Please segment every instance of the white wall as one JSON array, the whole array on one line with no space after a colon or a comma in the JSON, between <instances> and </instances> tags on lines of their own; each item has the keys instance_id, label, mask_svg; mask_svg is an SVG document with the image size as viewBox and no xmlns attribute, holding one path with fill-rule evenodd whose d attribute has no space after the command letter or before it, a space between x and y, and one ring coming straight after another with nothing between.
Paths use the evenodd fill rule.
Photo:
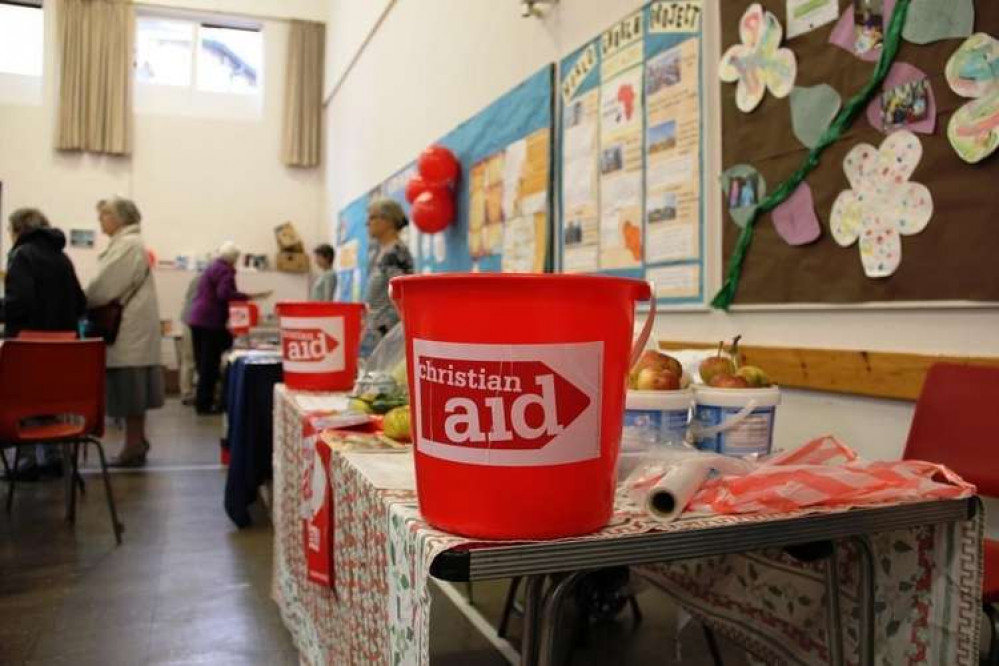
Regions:
<instances>
[{"instance_id":1,"label":"white wall","mask_svg":"<svg viewBox=\"0 0 999 666\"><path fill-rule=\"evenodd\" d=\"M398 0L327 107L328 151L327 214L334 212L415 157L420 150L548 62L556 61L640 5L643 1L564 0L543 20L521 18L515 0ZM715 312L664 312L660 317L656 334L670 340L714 341L741 333L749 344L761 344L962 354L999 355L999 312L958 310L888 311L855 311L719 313ZM868 456L894 457L900 454L911 417L912 404L788 391L778 417L778 439L785 445L799 443L812 436L833 432ZM366 3L330 0L329 48L359 43L377 12L369 6L359 16L347 10ZM712 147L707 181L709 258L713 275L720 275L718 198L713 172L717 172L717 145ZM719 136L715 77L712 64L705 73L716 140ZM708 2L706 48L718 48L716 4ZM338 63L349 60L349 54L339 54Z\"/></svg>"},{"instance_id":2,"label":"white wall","mask_svg":"<svg viewBox=\"0 0 999 666\"><path fill-rule=\"evenodd\" d=\"M264 98L257 114L228 113L223 100L215 103L211 118L199 112L174 113L151 88L137 87L133 156L127 159L56 152L53 148L57 88L54 3L46 3L46 60L42 94L34 104L0 104L0 180L3 184L3 214L22 206L38 206L62 229L81 228L97 230L94 207L95 201L115 193L134 198L143 213L143 234L149 248L161 259L209 252L227 238L236 241L244 251L272 255L277 250L272 228L286 220L294 221L308 247L315 245L324 196L322 170L290 169L280 162L283 85L288 26L285 20L262 20L265 47ZM259 274L248 277L257 289L265 289L269 280L279 286L279 296L301 298L306 295L306 277ZM163 318L174 318L180 307L187 279L180 275L159 285ZM286 6L284 1L220 2L199 3L219 8L247 7L247 11L278 13ZM105 240L100 238L97 249L69 251L84 282L93 274L96 257ZM294 17L310 6L312 18L324 18L325 6L320 0L301 0L286 7ZM193 2L162 0L162 4L191 6Z\"/></svg>"},{"instance_id":3,"label":"white wall","mask_svg":"<svg viewBox=\"0 0 999 666\"><path fill-rule=\"evenodd\" d=\"M328 11L325 0L144 0L139 6L155 6L239 15L246 15L261 18L296 19L319 21L326 21Z\"/></svg>"}]
</instances>

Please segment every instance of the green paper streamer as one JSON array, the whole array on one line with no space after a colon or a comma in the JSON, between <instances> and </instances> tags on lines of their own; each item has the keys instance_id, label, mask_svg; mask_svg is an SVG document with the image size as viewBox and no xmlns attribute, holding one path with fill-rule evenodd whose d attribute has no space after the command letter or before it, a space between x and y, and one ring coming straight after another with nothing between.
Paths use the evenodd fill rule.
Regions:
<instances>
[{"instance_id":1,"label":"green paper streamer","mask_svg":"<svg viewBox=\"0 0 999 666\"><path fill-rule=\"evenodd\" d=\"M841 138L844 132L865 108L884 80L897 54L907 13L911 0L898 0L890 24L883 41L882 52L871 78L864 88L851 98L819 139L817 145L810 150L804 162L789 178L774 189L760 204L740 234L736 247L730 257L723 286L711 301L711 307L727 311L735 299L746 254L751 243L754 227L761 214L771 211L786 200L798 186L819 163L819 159L826 148Z\"/></svg>"}]
</instances>

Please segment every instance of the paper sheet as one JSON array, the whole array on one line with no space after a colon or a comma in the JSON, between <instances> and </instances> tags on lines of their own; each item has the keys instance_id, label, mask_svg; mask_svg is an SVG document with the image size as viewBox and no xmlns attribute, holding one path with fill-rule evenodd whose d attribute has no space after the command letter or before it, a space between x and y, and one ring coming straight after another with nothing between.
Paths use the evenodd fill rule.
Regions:
<instances>
[{"instance_id":1,"label":"paper sheet","mask_svg":"<svg viewBox=\"0 0 999 666\"><path fill-rule=\"evenodd\" d=\"M507 221L504 236L502 262L502 269L503 273L516 272L520 273L533 272L540 272L544 270L544 253L539 253L539 223L541 235L545 233L545 214L536 215L527 215Z\"/></svg>"},{"instance_id":2,"label":"paper sheet","mask_svg":"<svg viewBox=\"0 0 999 666\"><path fill-rule=\"evenodd\" d=\"M650 59L646 65L646 223L645 260L648 264L699 258L701 253L700 242L700 173L699 152L701 143L700 112L698 91L699 75L699 53L697 41L689 40Z\"/></svg>"},{"instance_id":3,"label":"paper sheet","mask_svg":"<svg viewBox=\"0 0 999 666\"><path fill-rule=\"evenodd\" d=\"M973 0L912 0L908 9L902 35L905 40L917 44L925 44L945 39L969 37L973 33L975 13Z\"/></svg>"},{"instance_id":4,"label":"paper sheet","mask_svg":"<svg viewBox=\"0 0 999 666\"><path fill-rule=\"evenodd\" d=\"M725 204L731 218L739 227L744 227L752 217L759 203L766 197L767 189L766 182L762 175L753 166L742 164L728 168L722 175L722 189L725 196Z\"/></svg>"},{"instance_id":5,"label":"paper sheet","mask_svg":"<svg viewBox=\"0 0 999 666\"><path fill-rule=\"evenodd\" d=\"M866 110L866 116L872 127L881 132L887 133L903 127L917 133L926 134L934 134L937 111L936 103L931 84L925 72L914 66L903 62L894 62L882 85L882 91L873 97Z\"/></svg>"},{"instance_id":6,"label":"paper sheet","mask_svg":"<svg viewBox=\"0 0 999 666\"><path fill-rule=\"evenodd\" d=\"M792 39L836 20L839 15L839 7L838 0L787 0L786 8L787 24L787 38Z\"/></svg>"},{"instance_id":7,"label":"paper sheet","mask_svg":"<svg viewBox=\"0 0 999 666\"><path fill-rule=\"evenodd\" d=\"M305 412L322 411L344 411L348 410L349 398L343 394L320 394L296 393L294 396L295 401L300 409Z\"/></svg>"},{"instance_id":8,"label":"paper sheet","mask_svg":"<svg viewBox=\"0 0 999 666\"><path fill-rule=\"evenodd\" d=\"M696 264L679 265L648 269L646 273L647 279L655 284L656 298L698 298L700 294L700 266Z\"/></svg>"},{"instance_id":9,"label":"paper sheet","mask_svg":"<svg viewBox=\"0 0 999 666\"><path fill-rule=\"evenodd\" d=\"M834 203L830 220L830 226L834 240L844 248L858 241L863 269L869 278L883 278L891 276L901 263L901 236L920 233L930 221L933 211L933 202L928 187L908 180L921 159L922 147L917 136L907 130L900 130L886 138L879 149L864 143L854 146L844 160L844 171L852 188L840 193Z\"/></svg>"},{"instance_id":10,"label":"paper sheet","mask_svg":"<svg viewBox=\"0 0 999 666\"><path fill-rule=\"evenodd\" d=\"M792 123L792 130L796 138L806 147L813 148L839 112L841 105L841 97L835 89L826 84L821 84L811 87L795 87L790 94L790 104Z\"/></svg>"},{"instance_id":11,"label":"paper sheet","mask_svg":"<svg viewBox=\"0 0 999 666\"><path fill-rule=\"evenodd\" d=\"M776 230L783 240L793 247L808 244L817 240L821 234L821 227L816 213L811 189L807 182L802 182L789 197L772 212L772 219Z\"/></svg>"},{"instance_id":12,"label":"paper sheet","mask_svg":"<svg viewBox=\"0 0 999 666\"><path fill-rule=\"evenodd\" d=\"M740 35L742 43L731 46L722 57L719 67L719 76L723 82L737 82L736 103L739 110L748 113L755 109L762 100L767 88L776 98L786 97L792 90L797 72L796 60L792 50L779 47L782 39L782 28L776 17L771 12L763 10L760 4L754 3L746 11L740 21Z\"/></svg>"},{"instance_id":13,"label":"paper sheet","mask_svg":"<svg viewBox=\"0 0 999 666\"><path fill-rule=\"evenodd\" d=\"M593 272L599 269L598 188L598 121L599 89L594 89L567 103L563 112L563 151L562 202L564 218L563 231L563 270L567 272Z\"/></svg>"},{"instance_id":14,"label":"paper sheet","mask_svg":"<svg viewBox=\"0 0 999 666\"><path fill-rule=\"evenodd\" d=\"M601 85L600 167L600 269L615 269L641 266L643 237L642 212L642 148L643 144L642 109L643 67L638 65Z\"/></svg>"},{"instance_id":15,"label":"paper sheet","mask_svg":"<svg viewBox=\"0 0 999 666\"><path fill-rule=\"evenodd\" d=\"M984 33L977 33L966 40L949 59L945 71L945 76L951 88L956 94L973 99L959 108L952 116L948 124L948 138L958 155L967 162L976 163L991 155L999 146L999 40Z\"/></svg>"}]
</instances>

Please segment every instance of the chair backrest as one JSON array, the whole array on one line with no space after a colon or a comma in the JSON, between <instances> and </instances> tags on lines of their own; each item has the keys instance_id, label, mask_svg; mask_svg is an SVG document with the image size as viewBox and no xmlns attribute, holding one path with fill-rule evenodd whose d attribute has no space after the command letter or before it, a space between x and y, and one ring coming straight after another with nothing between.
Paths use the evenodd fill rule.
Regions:
<instances>
[{"instance_id":1,"label":"chair backrest","mask_svg":"<svg viewBox=\"0 0 999 666\"><path fill-rule=\"evenodd\" d=\"M19 340L52 341L64 341L77 339L77 334L73 331L54 331L32 330L23 330L18 333L17 338Z\"/></svg>"},{"instance_id":2,"label":"chair backrest","mask_svg":"<svg viewBox=\"0 0 999 666\"><path fill-rule=\"evenodd\" d=\"M102 340L43 341L13 339L0 343L0 441L18 440L21 421L39 416L72 415L83 419L85 432L100 437L104 431L105 391L105 346Z\"/></svg>"},{"instance_id":3,"label":"chair backrest","mask_svg":"<svg viewBox=\"0 0 999 666\"><path fill-rule=\"evenodd\" d=\"M999 367L960 365L939 363L930 368L916 406L903 457L907 459L918 459L944 464L978 487L980 495L999 496Z\"/></svg>"}]
</instances>

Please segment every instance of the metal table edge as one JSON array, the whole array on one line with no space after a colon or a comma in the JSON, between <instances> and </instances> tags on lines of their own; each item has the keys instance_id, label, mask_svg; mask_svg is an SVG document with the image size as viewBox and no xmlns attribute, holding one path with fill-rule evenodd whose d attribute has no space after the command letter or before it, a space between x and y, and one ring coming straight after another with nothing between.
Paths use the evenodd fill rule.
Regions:
<instances>
[{"instance_id":1,"label":"metal table edge","mask_svg":"<svg viewBox=\"0 0 999 666\"><path fill-rule=\"evenodd\" d=\"M980 500L976 497L962 499L925 501L882 507L854 509L842 512L813 514L779 520L728 525L680 532L650 532L606 539L584 539L497 545L459 546L438 554L430 565L430 574L441 580L460 582L582 570L613 566L661 563L701 557L749 552L771 547L784 547L818 541L835 540L931 524L970 520L978 512Z\"/></svg>"}]
</instances>

